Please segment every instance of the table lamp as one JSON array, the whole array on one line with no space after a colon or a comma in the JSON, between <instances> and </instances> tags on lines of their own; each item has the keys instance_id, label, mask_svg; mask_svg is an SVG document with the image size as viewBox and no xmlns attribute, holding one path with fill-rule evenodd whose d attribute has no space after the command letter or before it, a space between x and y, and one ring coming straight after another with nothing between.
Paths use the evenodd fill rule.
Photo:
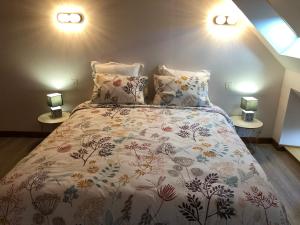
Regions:
<instances>
[{"instance_id":1,"label":"table lamp","mask_svg":"<svg viewBox=\"0 0 300 225\"><path fill-rule=\"evenodd\" d=\"M52 118L57 118L62 117L62 109L63 101L62 94L58 93L50 93L52 94L47 94L47 103L51 110L51 114Z\"/></svg>"},{"instance_id":2,"label":"table lamp","mask_svg":"<svg viewBox=\"0 0 300 225\"><path fill-rule=\"evenodd\" d=\"M257 111L258 101L259 100L253 97L242 97L241 100L241 104L240 106L242 110L242 117L244 121L248 121L249 122L253 121L255 115L255 111Z\"/></svg>"}]
</instances>

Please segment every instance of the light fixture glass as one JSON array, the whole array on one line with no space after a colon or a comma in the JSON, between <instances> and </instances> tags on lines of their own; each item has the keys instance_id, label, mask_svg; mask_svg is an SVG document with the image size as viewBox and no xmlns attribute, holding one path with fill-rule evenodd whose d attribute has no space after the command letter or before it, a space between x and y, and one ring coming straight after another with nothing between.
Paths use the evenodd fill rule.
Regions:
<instances>
[{"instance_id":1,"label":"light fixture glass","mask_svg":"<svg viewBox=\"0 0 300 225\"><path fill-rule=\"evenodd\" d=\"M58 13L57 15L57 19L59 23L81 23L83 19L83 16L79 13Z\"/></svg>"},{"instance_id":2,"label":"light fixture glass","mask_svg":"<svg viewBox=\"0 0 300 225\"><path fill-rule=\"evenodd\" d=\"M88 19L87 15L85 11L81 6L76 5L72 5L66 4L68 5L59 5L54 9L51 17L53 22L54 26L60 30L60 31L70 33L79 33L83 31L84 31L88 24Z\"/></svg>"},{"instance_id":3,"label":"light fixture glass","mask_svg":"<svg viewBox=\"0 0 300 225\"><path fill-rule=\"evenodd\" d=\"M80 23L82 20L82 15L81 15L78 13L73 13L69 15L69 16L71 23Z\"/></svg>"},{"instance_id":4,"label":"light fixture glass","mask_svg":"<svg viewBox=\"0 0 300 225\"><path fill-rule=\"evenodd\" d=\"M228 25L236 25L238 21L238 18L237 17L232 15L233 16L227 16L227 20L226 21Z\"/></svg>"},{"instance_id":5,"label":"light fixture glass","mask_svg":"<svg viewBox=\"0 0 300 225\"><path fill-rule=\"evenodd\" d=\"M223 15L219 15L214 18L214 23L218 25L236 25L238 20L238 18L237 17L232 15L228 16Z\"/></svg>"},{"instance_id":6,"label":"light fixture glass","mask_svg":"<svg viewBox=\"0 0 300 225\"><path fill-rule=\"evenodd\" d=\"M68 14L64 13L58 13L57 17L57 21L60 23L68 23L69 19L69 18Z\"/></svg>"},{"instance_id":7,"label":"light fixture glass","mask_svg":"<svg viewBox=\"0 0 300 225\"><path fill-rule=\"evenodd\" d=\"M214 20L215 24L220 25L224 25L226 22L226 16L219 15L215 17Z\"/></svg>"}]
</instances>

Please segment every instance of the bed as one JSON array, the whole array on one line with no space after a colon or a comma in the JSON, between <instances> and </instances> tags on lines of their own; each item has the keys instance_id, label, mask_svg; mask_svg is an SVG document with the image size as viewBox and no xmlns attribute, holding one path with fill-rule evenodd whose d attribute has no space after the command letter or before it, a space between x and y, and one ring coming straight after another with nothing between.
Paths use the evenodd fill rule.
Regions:
<instances>
[{"instance_id":1,"label":"bed","mask_svg":"<svg viewBox=\"0 0 300 225\"><path fill-rule=\"evenodd\" d=\"M229 118L223 110L218 107L180 107L112 105L99 105L85 102L74 110L69 120L62 124L0 181L0 224L11 225L29 225L33 224L70 225L181 225L187 224L210 225L228 224L237 225L289 225L284 208L266 177L265 173L238 136L235 131Z\"/></svg>"}]
</instances>

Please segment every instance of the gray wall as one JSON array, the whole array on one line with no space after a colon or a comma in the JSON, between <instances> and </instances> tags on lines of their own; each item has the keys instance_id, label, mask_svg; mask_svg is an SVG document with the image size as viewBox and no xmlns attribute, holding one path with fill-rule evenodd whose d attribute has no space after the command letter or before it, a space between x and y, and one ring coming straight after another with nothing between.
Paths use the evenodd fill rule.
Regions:
<instances>
[{"instance_id":1,"label":"gray wall","mask_svg":"<svg viewBox=\"0 0 300 225\"><path fill-rule=\"evenodd\" d=\"M248 25L240 38L226 42L219 40L209 34L206 24L207 15L212 8L223 1L213 0L108 0L86 0L77 2L84 7L90 24L83 33L77 35L63 34L55 29L50 21L49 16L53 7L63 1L9 0L1 1L0 16L1 33L0 38L0 85L1 93L0 98L1 104L0 130L33 131L41 130L36 120L38 114L49 111L45 101L45 93L56 90L51 84L56 80L64 81L67 85L61 89L65 98L65 109L69 110L76 105L90 97L92 85L89 61L94 59L103 60L114 60L124 62L142 61L146 66L146 74L152 74L158 64L164 63L177 68L193 70L204 69L211 70L210 95L213 102L225 109L228 113L238 114L240 97L246 95L233 90L240 82L253 81L261 88L254 96L260 99L258 116L265 124L262 136L271 137L276 113L284 69L253 32L247 21L240 21ZM231 82L232 90L225 90L225 82ZM79 81L77 88L72 85L74 79Z\"/></svg>"},{"instance_id":2,"label":"gray wall","mask_svg":"<svg viewBox=\"0 0 300 225\"><path fill-rule=\"evenodd\" d=\"M287 21L296 32L298 35L299 37L300 35L300 22L299 18L300 2L299 0L283 0L285 1L279 0L269 0L269 1L275 10Z\"/></svg>"}]
</instances>

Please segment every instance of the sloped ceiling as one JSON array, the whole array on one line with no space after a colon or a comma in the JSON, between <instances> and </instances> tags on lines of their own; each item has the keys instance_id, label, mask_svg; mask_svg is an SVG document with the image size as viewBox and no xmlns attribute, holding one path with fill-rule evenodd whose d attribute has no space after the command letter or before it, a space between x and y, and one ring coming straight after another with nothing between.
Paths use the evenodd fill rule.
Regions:
<instances>
[{"instance_id":1,"label":"sloped ceiling","mask_svg":"<svg viewBox=\"0 0 300 225\"><path fill-rule=\"evenodd\" d=\"M300 73L300 60L297 55L299 51L299 57L300 55L300 17L299 13L300 7L300 1L296 0L250 0L232 0L239 7L252 23L255 26L257 35L282 65L287 69Z\"/></svg>"},{"instance_id":2,"label":"sloped ceiling","mask_svg":"<svg viewBox=\"0 0 300 225\"><path fill-rule=\"evenodd\" d=\"M299 37L300 35L300 16L299 12L300 8L300 1L298 0L269 0L269 2L273 7L290 25L298 35Z\"/></svg>"}]
</instances>

